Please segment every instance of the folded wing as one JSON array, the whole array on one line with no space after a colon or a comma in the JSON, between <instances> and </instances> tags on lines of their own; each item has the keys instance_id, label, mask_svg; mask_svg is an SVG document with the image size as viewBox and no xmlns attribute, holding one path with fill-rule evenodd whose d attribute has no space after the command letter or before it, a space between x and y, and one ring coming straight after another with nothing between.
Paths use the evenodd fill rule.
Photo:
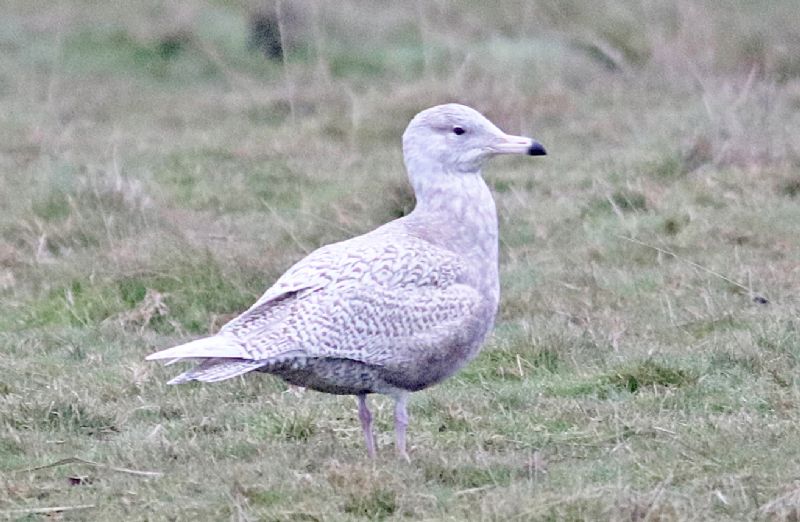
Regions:
<instances>
[{"instance_id":1,"label":"folded wing","mask_svg":"<svg viewBox=\"0 0 800 522\"><path fill-rule=\"evenodd\" d=\"M319 249L294 266L247 311L225 325L217 335L152 355L148 358L178 358L201 359L203 364L171 381L202 380L220 380L293 358L330 358L349 359L377 366L403 366L423 353L456 342L474 318L481 303L480 295L475 289L461 282L465 268L459 258L420 239L407 236L390 241L363 241L368 235Z\"/></svg>"}]
</instances>

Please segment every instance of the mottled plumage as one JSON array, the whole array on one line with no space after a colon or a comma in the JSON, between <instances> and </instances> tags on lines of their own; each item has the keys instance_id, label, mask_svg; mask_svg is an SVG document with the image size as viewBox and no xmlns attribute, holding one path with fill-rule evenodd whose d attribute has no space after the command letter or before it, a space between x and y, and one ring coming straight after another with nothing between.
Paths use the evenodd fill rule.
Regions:
<instances>
[{"instance_id":1,"label":"mottled plumage","mask_svg":"<svg viewBox=\"0 0 800 522\"><path fill-rule=\"evenodd\" d=\"M493 324L499 298L497 217L493 199L479 172L483 161L496 154L509 153L544 155L544 149L532 139L506 135L472 108L450 103L423 111L412 120L403 136L404 158L418 204L412 213L361 236L319 248L290 268L251 308L225 325L216 335L152 354L147 359L199 359L202 363L169 382L175 384L191 381L216 382L253 371L272 373L293 384L329 393L358 395L360 417L370 455L375 455L370 413L365 398L368 393L382 393L394 397L398 451L405 456L406 395L445 380L475 356Z\"/></svg>"}]
</instances>

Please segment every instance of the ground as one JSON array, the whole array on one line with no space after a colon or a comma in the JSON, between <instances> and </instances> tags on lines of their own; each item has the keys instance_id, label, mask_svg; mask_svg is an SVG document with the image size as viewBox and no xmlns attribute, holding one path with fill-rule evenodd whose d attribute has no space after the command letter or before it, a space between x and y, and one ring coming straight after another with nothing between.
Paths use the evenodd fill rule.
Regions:
<instances>
[{"instance_id":1,"label":"ground","mask_svg":"<svg viewBox=\"0 0 800 522\"><path fill-rule=\"evenodd\" d=\"M0 23L0 512L11 520L356 520L360 519L513 520L796 520L800 515L800 238L800 34L796 1L552 1L396 3L363 1L251 3L244 1L119 2L7 0ZM533 135L549 149L547 158L500 158L485 170L500 213L502 302L496 330L477 360L448 382L411 397L410 464L393 458L390 400L372 397L380 454L375 462L366 459L354 399L304 391L259 374L215 385L165 386L181 369L143 362L144 355L210 332L247 307L293 262L320 245L366 231L413 208L400 154L400 136L411 115L446 100L475 106L509 133Z\"/></svg>"}]
</instances>

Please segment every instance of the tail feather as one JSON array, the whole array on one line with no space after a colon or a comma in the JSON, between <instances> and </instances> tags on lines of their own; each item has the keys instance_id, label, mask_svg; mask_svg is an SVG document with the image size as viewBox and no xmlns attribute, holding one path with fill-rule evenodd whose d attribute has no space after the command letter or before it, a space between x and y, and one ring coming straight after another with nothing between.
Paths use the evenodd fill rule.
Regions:
<instances>
[{"instance_id":1,"label":"tail feather","mask_svg":"<svg viewBox=\"0 0 800 522\"><path fill-rule=\"evenodd\" d=\"M291 360L304 361L306 354L300 350L290 350L264 359L256 360L247 351L238 340L232 337L218 334L213 336L199 339L174 347L151 354L145 358L149 360L167 360L167 365L186 360L199 360L200 364L170 380L167 384L179 384L192 381L211 382L217 382L235 377L263 367Z\"/></svg>"},{"instance_id":2,"label":"tail feather","mask_svg":"<svg viewBox=\"0 0 800 522\"><path fill-rule=\"evenodd\" d=\"M265 361L258 361L234 359L213 358L205 361L191 370L187 371L168 381L168 384L181 384L195 380L202 382L217 382L228 379L247 373L265 365Z\"/></svg>"},{"instance_id":3,"label":"tail feather","mask_svg":"<svg viewBox=\"0 0 800 522\"><path fill-rule=\"evenodd\" d=\"M177 346L151 354L145 360L172 359L217 358L246 359L252 359L251 355L244 348L237 340L230 337L219 335L199 339Z\"/></svg>"}]
</instances>

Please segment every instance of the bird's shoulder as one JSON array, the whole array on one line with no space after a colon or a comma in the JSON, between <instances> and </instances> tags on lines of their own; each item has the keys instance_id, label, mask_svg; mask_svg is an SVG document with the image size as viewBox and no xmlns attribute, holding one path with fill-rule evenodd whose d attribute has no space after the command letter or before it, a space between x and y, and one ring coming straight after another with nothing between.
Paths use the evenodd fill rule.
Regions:
<instances>
[{"instance_id":1,"label":"bird's shoulder","mask_svg":"<svg viewBox=\"0 0 800 522\"><path fill-rule=\"evenodd\" d=\"M269 288L251 308L256 308L268 302L284 298L288 295L304 294L334 285L362 284L385 288L422 287L445 287L455 282L466 269L463 259L454 253L408 232L394 221L369 233L339 242L322 246L294 264Z\"/></svg>"},{"instance_id":2,"label":"bird's shoulder","mask_svg":"<svg viewBox=\"0 0 800 522\"><path fill-rule=\"evenodd\" d=\"M272 289L281 293L301 288L305 286L324 286L331 283L363 281L390 287L413 285L427 286L447 284L464 268L462 259L454 253L434 245L425 240L407 233L377 229L371 233L321 247L298 262L276 281Z\"/></svg>"}]
</instances>

